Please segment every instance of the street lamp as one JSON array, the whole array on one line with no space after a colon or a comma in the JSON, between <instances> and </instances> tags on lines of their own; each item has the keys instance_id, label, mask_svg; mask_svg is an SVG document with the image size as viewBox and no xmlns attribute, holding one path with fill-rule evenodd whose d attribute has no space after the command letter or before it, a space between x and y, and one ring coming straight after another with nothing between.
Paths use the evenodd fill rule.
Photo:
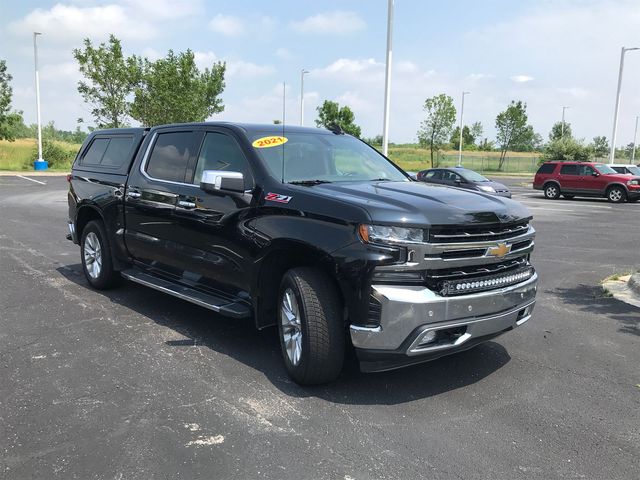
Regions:
<instances>
[{"instance_id":1,"label":"street lamp","mask_svg":"<svg viewBox=\"0 0 640 480\"><path fill-rule=\"evenodd\" d=\"M637 139L638 125L638 121L640 117L640 116L636 116L633 145L631 163L635 164L635 158Z\"/></svg>"},{"instance_id":2,"label":"street lamp","mask_svg":"<svg viewBox=\"0 0 640 480\"><path fill-rule=\"evenodd\" d=\"M465 94L466 95L472 93L463 91L462 94L462 99L460 119L460 133L459 148L458 163L458 167L462 167L462 157L463 125L464 103Z\"/></svg>"},{"instance_id":3,"label":"street lamp","mask_svg":"<svg viewBox=\"0 0 640 480\"><path fill-rule=\"evenodd\" d=\"M38 158L34 163L34 170L46 170L48 167L48 163L42 159L42 143L41 120L40 95L39 78L38 53L37 46L37 36L42 34L39 32L33 32L34 57L35 73L36 95L37 119L38 149Z\"/></svg>"},{"instance_id":4,"label":"street lamp","mask_svg":"<svg viewBox=\"0 0 640 480\"><path fill-rule=\"evenodd\" d=\"M384 117L383 120L383 153L386 157L388 154L388 138L389 126L390 104L391 73L392 55L393 16L394 4L394 0L388 0L387 36L386 64L385 81Z\"/></svg>"},{"instance_id":5,"label":"street lamp","mask_svg":"<svg viewBox=\"0 0 640 480\"><path fill-rule=\"evenodd\" d=\"M562 115L561 134L561 138L564 138L565 117L565 110L569 108L571 108L567 106L562 106Z\"/></svg>"},{"instance_id":6,"label":"street lamp","mask_svg":"<svg viewBox=\"0 0 640 480\"><path fill-rule=\"evenodd\" d=\"M309 73L310 72L302 68L301 73L301 81L300 102L300 125L303 126L304 120L304 75Z\"/></svg>"},{"instance_id":7,"label":"street lamp","mask_svg":"<svg viewBox=\"0 0 640 480\"><path fill-rule=\"evenodd\" d=\"M618 115L621 93L622 78L624 65L624 56L627 51L640 50L640 47L632 47L630 48L622 47L621 52L619 71L617 90L614 114L613 128L611 146L610 154L609 159L609 164L614 163L615 159L615 148L617 132Z\"/></svg>"}]
</instances>

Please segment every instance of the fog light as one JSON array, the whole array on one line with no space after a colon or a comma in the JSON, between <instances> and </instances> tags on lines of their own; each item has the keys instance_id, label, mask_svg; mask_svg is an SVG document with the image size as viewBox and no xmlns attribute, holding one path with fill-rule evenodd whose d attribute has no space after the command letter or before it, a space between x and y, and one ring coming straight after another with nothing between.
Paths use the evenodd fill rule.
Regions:
<instances>
[{"instance_id":1,"label":"fog light","mask_svg":"<svg viewBox=\"0 0 640 480\"><path fill-rule=\"evenodd\" d=\"M426 345L430 343L433 343L437 338L438 332L436 331L430 330L432 331L427 331L422 337L419 344L421 346Z\"/></svg>"}]
</instances>

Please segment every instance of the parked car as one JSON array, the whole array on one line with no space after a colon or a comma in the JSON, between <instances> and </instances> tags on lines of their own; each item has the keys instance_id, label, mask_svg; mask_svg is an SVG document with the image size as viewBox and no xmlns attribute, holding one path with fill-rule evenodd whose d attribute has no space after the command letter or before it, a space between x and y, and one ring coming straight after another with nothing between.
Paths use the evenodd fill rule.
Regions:
<instances>
[{"instance_id":1,"label":"parked car","mask_svg":"<svg viewBox=\"0 0 640 480\"><path fill-rule=\"evenodd\" d=\"M606 197L610 202L619 203L627 201L634 202L640 198L640 176L635 177L617 172L609 166L601 163L581 162L546 162L540 166L535 176L533 186L536 190L543 190L546 198L557 199L561 195L569 200L576 196L593 197Z\"/></svg>"},{"instance_id":2,"label":"parked car","mask_svg":"<svg viewBox=\"0 0 640 480\"><path fill-rule=\"evenodd\" d=\"M626 174L635 176L640 177L640 167L632 164L610 164L607 165L617 172L622 174Z\"/></svg>"},{"instance_id":3,"label":"parked car","mask_svg":"<svg viewBox=\"0 0 640 480\"><path fill-rule=\"evenodd\" d=\"M122 277L235 319L250 318L259 330L276 325L284 366L295 381L305 385L328 382L339 376L348 343L354 346L363 371L389 370L465 350L520 326L532 317L538 278L530 260L535 233L528 210L517 202L453 188L431 187L410 180L402 170L365 143L344 133L313 128L216 122L95 131L83 142L69 177L69 239L80 245L80 259L88 284L97 289L114 288Z\"/></svg>"},{"instance_id":4,"label":"parked car","mask_svg":"<svg viewBox=\"0 0 640 480\"><path fill-rule=\"evenodd\" d=\"M457 167L453 168L434 168L421 171L417 173L417 180L429 183L458 187L504 197L511 198L511 193L505 185L490 180L476 172L465 168Z\"/></svg>"}]
</instances>

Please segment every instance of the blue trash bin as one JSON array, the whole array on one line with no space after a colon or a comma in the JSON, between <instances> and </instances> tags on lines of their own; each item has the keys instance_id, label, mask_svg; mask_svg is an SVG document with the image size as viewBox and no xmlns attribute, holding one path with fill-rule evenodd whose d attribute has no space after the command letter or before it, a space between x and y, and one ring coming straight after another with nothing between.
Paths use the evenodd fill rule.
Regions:
<instances>
[{"instance_id":1,"label":"blue trash bin","mask_svg":"<svg viewBox=\"0 0 640 480\"><path fill-rule=\"evenodd\" d=\"M44 160L36 160L34 163L34 170L38 171L39 170L47 170L48 168L48 162Z\"/></svg>"}]
</instances>

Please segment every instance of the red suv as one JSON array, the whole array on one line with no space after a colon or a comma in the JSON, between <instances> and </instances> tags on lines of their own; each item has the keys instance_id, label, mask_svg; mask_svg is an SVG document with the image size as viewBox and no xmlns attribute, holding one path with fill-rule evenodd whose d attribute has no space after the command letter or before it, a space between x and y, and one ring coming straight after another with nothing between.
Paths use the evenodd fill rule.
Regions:
<instances>
[{"instance_id":1,"label":"red suv","mask_svg":"<svg viewBox=\"0 0 640 480\"><path fill-rule=\"evenodd\" d=\"M561 195L568 199L572 199L576 196L603 197L614 203L620 203L626 201L634 202L640 199L640 177L631 177L627 174L620 174L607 165L599 163L577 162L545 162L538 170L535 176L533 185L534 189L543 190L546 198L557 199Z\"/></svg>"}]
</instances>

